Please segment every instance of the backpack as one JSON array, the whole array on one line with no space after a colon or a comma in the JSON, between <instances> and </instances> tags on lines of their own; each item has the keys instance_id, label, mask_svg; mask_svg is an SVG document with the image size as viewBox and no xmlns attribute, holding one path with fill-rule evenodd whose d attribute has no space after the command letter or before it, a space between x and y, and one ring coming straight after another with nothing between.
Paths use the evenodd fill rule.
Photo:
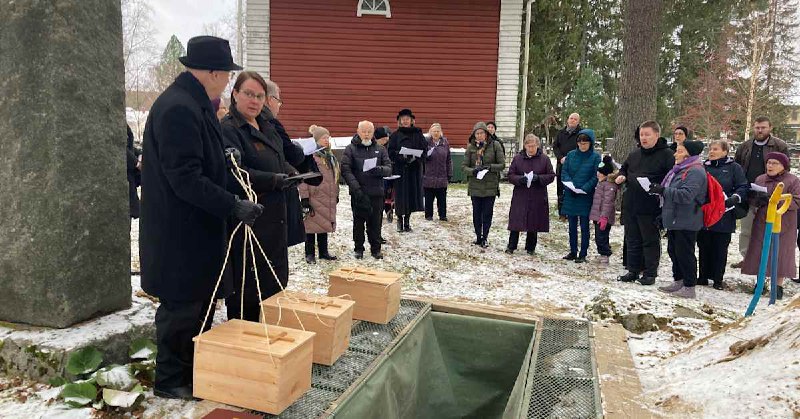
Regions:
<instances>
[{"instance_id":1,"label":"backpack","mask_svg":"<svg viewBox=\"0 0 800 419\"><path fill-rule=\"evenodd\" d=\"M719 182L710 174L706 172L707 178L707 194L708 198L706 203L702 205L704 227L709 228L718 222L723 216L726 210L725 205L725 197L724 192Z\"/></svg>"}]
</instances>

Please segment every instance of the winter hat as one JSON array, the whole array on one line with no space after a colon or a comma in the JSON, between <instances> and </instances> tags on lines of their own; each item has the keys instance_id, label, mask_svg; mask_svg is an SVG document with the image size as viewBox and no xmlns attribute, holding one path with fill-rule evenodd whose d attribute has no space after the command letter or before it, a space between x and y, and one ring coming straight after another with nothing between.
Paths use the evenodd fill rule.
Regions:
<instances>
[{"instance_id":1,"label":"winter hat","mask_svg":"<svg viewBox=\"0 0 800 419\"><path fill-rule=\"evenodd\" d=\"M374 138L379 139L385 138L390 136L389 130L385 127L379 127L375 129L374 134Z\"/></svg>"},{"instance_id":2,"label":"winter hat","mask_svg":"<svg viewBox=\"0 0 800 419\"><path fill-rule=\"evenodd\" d=\"M474 137L476 132L480 129L484 130L487 134L488 136L489 132L486 123L482 122L477 122L474 126L473 128L472 135Z\"/></svg>"},{"instance_id":3,"label":"winter hat","mask_svg":"<svg viewBox=\"0 0 800 419\"><path fill-rule=\"evenodd\" d=\"M771 152L766 155L767 160L772 159L779 161L784 167L784 170L789 170L790 168L790 161L788 157L783 153L779 152Z\"/></svg>"},{"instance_id":4,"label":"winter hat","mask_svg":"<svg viewBox=\"0 0 800 419\"><path fill-rule=\"evenodd\" d=\"M679 126L674 129L683 131L687 139L691 139L690 133L689 129L684 126Z\"/></svg>"},{"instance_id":5,"label":"winter hat","mask_svg":"<svg viewBox=\"0 0 800 419\"><path fill-rule=\"evenodd\" d=\"M322 138L327 135L328 136L330 136L330 132L325 128L320 126L314 125L313 125L309 128L309 132L317 142Z\"/></svg>"},{"instance_id":6,"label":"winter hat","mask_svg":"<svg viewBox=\"0 0 800 419\"><path fill-rule=\"evenodd\" d=\"M612 156L606 154L601 162L598 167L597 172L607 176L614 171L614 167L613 160Z\"/></svg>"},{"instance_id":7,"label":"winter hat","mask_svg":"<svg viewBox=\"0 0 800 419\"><path fill-rule=\"evenodd\" d=\"M683 144L683 146L687 151L690 156L696 156L701 154L704 148L704 144L700 141L686 140Z\"/></svg>"},{"instance_id":8,"label":"winter hat","mask_svg":"<svg viewBox=\"0 0 800 419\"><path fill-rule=\"evenodd\" d=\"M415 119L415 117L413 113L410 109L407 108L403 108L398 114L396 119L398 120L403 116L409 116L411 119Z\"/></svg>"},{"instance_id":9,"label":"winter hat","mask_svg":"<svg viewBox=\"0 0 800 419\"><path fill-rule=\"evenodd\" d=\"M488 121L487 123L486 121L487 128L489 124L490 125L492 125L496 128L495 129L497 128L497 123L496 125L495 121Z\"/></svg>"}]
</instances>

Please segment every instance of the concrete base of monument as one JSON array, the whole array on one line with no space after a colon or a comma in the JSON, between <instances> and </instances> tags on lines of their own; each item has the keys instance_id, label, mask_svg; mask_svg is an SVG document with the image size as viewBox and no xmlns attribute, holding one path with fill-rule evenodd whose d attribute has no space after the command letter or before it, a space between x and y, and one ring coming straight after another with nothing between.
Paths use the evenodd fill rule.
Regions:
<instances>
[{"instance_id":1,"label":"concrete base of monument","mask_svg":"<svg viewBox=\"0 0 800 419\"><path fill-rule=\"evenodd\" d=\"M141 290L138 276L131 277L133 292L131 308L99 317L62 329L45 328L4 322L0 322L0 374L23 377L38 381L47 382L51 377L62 376L70 353L85 347L94 347L103 353L104 362L123 364L130 362L128 351L132 341L141 337L155 338L154 320L156 305Z\"/></svg>"}]
</instances>

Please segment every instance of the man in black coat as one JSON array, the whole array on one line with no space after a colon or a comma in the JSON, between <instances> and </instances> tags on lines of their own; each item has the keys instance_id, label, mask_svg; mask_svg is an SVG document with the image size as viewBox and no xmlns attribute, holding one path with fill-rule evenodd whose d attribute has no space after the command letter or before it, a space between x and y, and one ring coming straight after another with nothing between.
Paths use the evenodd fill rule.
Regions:
<instances>
[{"instance_id":1,"label":"man in black coat","mask_svg":"<svg viewBox=\"0 0 800 419\"><path fill-rule=\"evenodd\" d=\"M134 146L134 136L130 127L126 123L127 133L127 144L126 148L127 164L127 177L129 185L129 209L130 217L134 219L138 219L140 215L140 201L138 196L137 189L141 183L141 177L140 168L137 150Z\"/></svg>"},{"instance_id":2,"label":"man in black coat","mask_svg":"<svg viewBox=\"0 0 800 419\"><path fill-rule=\"evenodd\" d=\"M665 139L659 136L661 128L655 121L646 121L640 125L639 134L641 146L630 153L623 164L615 181L618 185L626 182L626 188L623 198L624 232L626 245L627 273L619 277L618 281L631 282L638 280L643 285L655 284L661 251L659 218L661 214L660 200L658 196L650 193L642 188L637 178L646 177L652 185L660 184L664 178L674 165L674 156ZM642 272L642 279L638 277Z\"/></svg>"},{"instance_id":3,"label":"man in black coat","mask_svg":"<svg viewBox=\"0 0 800 419\"><path fill-rule=\"evenodd\" d=\"M226 284L221 284L218 296L212 294L223 264L227 241L226 219L231 215L250 224L260 215L261 207L249 201L241 200L225 189L226 171L221 128L210 100L220 96L230 79L230 71L242 69L232 61L228 41L216 37L203 36L192 38L188 43L188 54L179 60L188 68L159 97L152 106L145 126L140 231L140 250L143 289L160 300L155 319L158 350L154 391L159 397L192 399L193 336L210 326L210 321L202 323L212 298L223 296L231 288Z\"/></svg>"},{"instance_id":4,"label":"man in black coat","mask_svg":"<svg viewBox=\"0 0 800 419\"><path fill-rule=\"evenodd\" d=\"M423 180L424 164L423 156L427 156L427 142L421 130L413 124L415 117L410 109L402 109L397 116L399 127L390 137L387 149L388 155L391 160L394 174L400 177L394 181L395 203L395 212L397 216L397 232L410 232L410 213L424 211L424 193L422 184ZM410 150L418 150L422 153L419 158L408 154L400 154L403 148Z\"/></svg>"},{"instance_id":5,"label":"man in black coat","mask_svg":"<svg viewBox=\"0 0 800 419\"><path fill-rule=\"evenodd\" d=\"M564 196L564 186L561 181L561 172L563 163L567 154L571 151L577 148L577 138L578 134L581 130L580 121L580 115L577 113L573 113L568 116L567 124L558 133L555 141L553 145L553 150L556 157L556 176L557 198L557 206L560 220L565 222L566 218L562 212L562 207Z\"/></svg>"}]
</instances>

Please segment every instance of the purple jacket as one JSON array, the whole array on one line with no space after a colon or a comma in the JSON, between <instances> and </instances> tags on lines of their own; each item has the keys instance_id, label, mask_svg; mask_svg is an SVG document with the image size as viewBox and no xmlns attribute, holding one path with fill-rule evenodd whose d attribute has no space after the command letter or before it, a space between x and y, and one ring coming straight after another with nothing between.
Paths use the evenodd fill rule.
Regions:
<instances>
[{"instance_id":1,"label":"purple jacket","mask_svg":"<svg viewBox=\"0 0 800 419\"><path fill-rule=\"evenodd\" d=\"M426 157L425 168L425 172L423 178L423 188L447 188L449 179L452 177L452 165L450 151L450 147L448 141L445 137L441 137L438 145L434 143L432 138L427 138L428 149L432 150L431 155Z\"/></svg>"},{"instance_id":2,"label":"purple jacket","mask_svg":"<svg viewBox=\"0 0 800 419\"><path fill-rule=\"evenodd\" d=\"M600 218L604 216L608 218L608 225L613 225L615 221L615 203L618 186L613 180L616 177L612 175L605 181L599 182L595 190L593 201L589 217L590 221L600 221Z\"/></svg>"},{"instance_id":3,"label":"purple jacket","mask_svg":"<svg viewBox=\"0 0 800 419\"><path fill-rule=\"evenodd\" d=\"M555 175L549 158L540 148L537 155L529 158L524 150L515 156L509 168L508 175L509 182L514 185L509 214L508 230L522 232L549 232L549 206L547 196L547 185L553 182ZM532 183L530 188L521 185L525 173L532 172L538 175L538 180Z\"/></svg>"}]
</instances>

